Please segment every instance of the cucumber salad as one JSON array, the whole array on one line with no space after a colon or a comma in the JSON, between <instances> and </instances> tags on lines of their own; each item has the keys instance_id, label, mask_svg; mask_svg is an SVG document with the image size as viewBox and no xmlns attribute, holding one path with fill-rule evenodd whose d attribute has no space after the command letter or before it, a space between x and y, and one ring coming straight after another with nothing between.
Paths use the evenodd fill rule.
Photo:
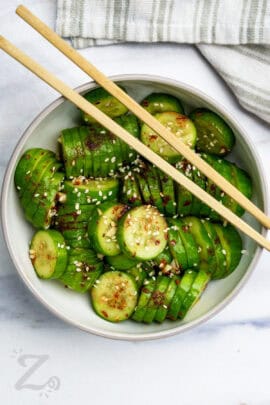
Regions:
<instances>
[{"instance_id":1,"label":"cucumber salad","mask_svg":"<svg viewBox=\"0 0 270 405\"><path fill-rule=\"evenodd\" d=\"M140 156L126 144L99 124L90 116L81 111L81 126L62 130L57 141L58 153L41 148L33 148L26 151L19 160L15 173L15 184L25 217L36 229L29 246L29 256L37 276L43 280L56 279L64 286L77 292L89 294L89 301L97 315L108 321L117 322L129 319L147 324L154 322L183 319L198 300L210 281L222 279L230 275L237 267L243 253L241 237L235 228L225 222L219 215L167 175ZM235 137L231 129L221 117L208 109L198 108L186 115L182 102L171 94L153 93L140 102L142 106L178 138L195 151L209 164L248 198L252 197L252 186L250 177L245 171L223 157L231 152L235 143ZM144 123L140 122L126 107L102 88L96 88L83 96L101 110L207 192L240 217L245 213L243 209Z\"/></svg>"}]
</instances>

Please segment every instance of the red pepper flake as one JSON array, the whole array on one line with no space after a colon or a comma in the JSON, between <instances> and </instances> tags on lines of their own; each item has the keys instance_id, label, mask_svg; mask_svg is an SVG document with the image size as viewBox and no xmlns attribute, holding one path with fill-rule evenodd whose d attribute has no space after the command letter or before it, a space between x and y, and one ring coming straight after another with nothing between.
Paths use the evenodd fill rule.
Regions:
<instances>
[{"instance_id":1,"label":"red pepper flake","mask_svg":"<svg viewBox=\"0 0 270 405\"><path fill-rule=\"evenodd\" d=\"M150 142L151 142L155 141L158 137L158 135L150 135L150 139L149 137Z\"/></svg>"},{"instance_id":2,"label":"red pepper flake","mask_svg":"<svg viewBox=\"0 0 270 405\"><path fill-rule=\"evenodd\" d=\"M163 205L167 205L168 203L171 199L169 195L167 195L162 198Z\"/></svg>"},{"instance_id":3,"label":"red pepper flake","mask_svg":"<svg viewBox=\"0 0 270 405\"><path fill-rule=\"evenodd\" d=\"M176 241L175 240L171 240L170 243L173 247L174 246L176 245Z\"/></svg>"},{"instance_id":4,"label":"red pepper flake","mask_svg":"<svg viewBox=\"0 0 270 405\"><path fill-rule=\"evenodd\" d=\"M108 313L104 310L102 310L101 312L107 319L108 317Z\"/></svg>"},{"instance_id":5,"label":"red pepper flake","mask_svg":"<svg viewBox=\"0 0 270 405\"><path fill-rule=\"evenodd\" d=\"M150 104L149 103L147 100L143 100L142 102L142 106L145 107L146 107Z\"/></svg>"},{"instance_id":6,"label":"red pepper flake","mask_svg":"<svg viewBox=\"0 0 270 405\"><path fill-rule=\"evenodd\" d=\"M188 225L184 225L183 224L182 229L184 232L188 232L189 230L189 229Z\"/></svg>"},{"instance_id":7,"label":"red pepper flake","mask_svg":"<svg viewBox=\"0 0 270 405\"><path fill-rule=\"evenodd\" d=\"M191 202L190 200L186 200L184 203L184 206L188 206L192 203Z\"/></svg>"}]
</instances>

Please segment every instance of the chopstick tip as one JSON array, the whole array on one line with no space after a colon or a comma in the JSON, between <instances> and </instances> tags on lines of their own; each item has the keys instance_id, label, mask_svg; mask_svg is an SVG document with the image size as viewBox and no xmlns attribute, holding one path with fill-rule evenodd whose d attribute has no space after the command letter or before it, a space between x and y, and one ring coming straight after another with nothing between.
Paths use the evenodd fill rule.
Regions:
<instances>
[{"instance_id":1,"label":"chopstick tip","mask_svg":"<svg viewBox=\"0 0 270 405\"><path fill-rule=\"evenodd\" d=\"M16 8L15 13L16 11L16 15L17 14L20 16L22 12L26 10L25 6L21 4Z\"/></svg>"}]
</instances>

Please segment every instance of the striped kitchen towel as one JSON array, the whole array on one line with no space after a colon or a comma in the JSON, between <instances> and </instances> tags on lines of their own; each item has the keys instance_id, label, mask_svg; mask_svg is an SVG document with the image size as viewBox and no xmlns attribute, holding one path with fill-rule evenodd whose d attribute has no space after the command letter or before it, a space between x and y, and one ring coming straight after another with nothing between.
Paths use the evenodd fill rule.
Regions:
<instances>
[{"instance_id":1,"label":"striped kitchen towel","mask_svg":"<svg viewBox=\"0 0 270 405\"><path fill-rule=\"evenodd\" d=\"M98 0L57 0L57 18L56 29L61 36L70 38L74 47L81 48L96 45L104 45L121 42L170 42L195 44L204 56L208 60L230 87L243 107L270 123L270 0Z\"/></svg>"}]
</instances>

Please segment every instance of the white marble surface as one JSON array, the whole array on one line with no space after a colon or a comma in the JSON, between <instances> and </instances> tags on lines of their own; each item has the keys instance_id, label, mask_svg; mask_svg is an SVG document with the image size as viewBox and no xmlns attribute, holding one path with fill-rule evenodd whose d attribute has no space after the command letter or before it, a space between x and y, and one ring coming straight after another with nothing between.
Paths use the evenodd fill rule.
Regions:
<instances>
[{"instance_id":1,"label":"white marble surface","mask_svg":"<svg viewBox=\"0 0 270 405\"><path fill-rule=\"evenodd\" d=\"M9 257L1 236L0 248L0 403L10 405L49 404L66 405L82 403L99 404L149 404L180 403L184 405L270 405L269 369L270 365L270 254L264 253L249 282L234 301L212 320L190 332L160 341L134 343L108 340L79 331L57 319L38 303L21 282ZM230 109L246 129L264 163L265 170L269 174L270 132L268 126L242 110L229 90L194 48L189 46L163 45L140 45L132 44L89 49L81 52L108 74L133 73L151 73L178 79L198 87L217 99ZM11 153L22 132L35 116L50 102L57 97L56 93L1 52L0 57L0 167L2 176ZM87 82L87 77L53 49L14 14L17 0L0 1L0 22L1 32L73 86ZM28 0L24 2L53 27L55 17L55 1ZM58 376L60 383L59 389L52 389L47 398L42 387L51 376ZM19 379L33 364L37 364L38 358L21 357L29 354L36 356L48 356L39 359L42 363L24 382Z\"/></svg>"}]
</instances>

